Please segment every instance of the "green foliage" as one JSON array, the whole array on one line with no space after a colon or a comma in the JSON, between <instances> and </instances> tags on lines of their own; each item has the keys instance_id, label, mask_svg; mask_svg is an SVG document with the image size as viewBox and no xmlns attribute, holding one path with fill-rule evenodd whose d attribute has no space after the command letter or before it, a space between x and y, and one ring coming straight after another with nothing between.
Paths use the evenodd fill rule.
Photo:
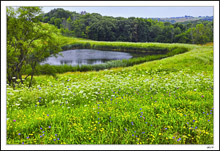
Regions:
<instances>
[{"instance_id":1,"label":"green foliage","mask_svg":"<svg viewBox=\"0 0 220 151\"><path fill-rule=\"evenodd\" d=\"M192 144L213 144L214 127L214 110L216 109L213 105L213 46L182 45L190 49L188 52L163 59L144 63L130 67L113 69L96 72L80 72L60 74L55 78L51 76L35 76L35 84L30 89L26 86L13 90L11 86L7 86L7 144L109 144ZM167 48L175 46L167 44ZM174 51L178 51L177 47Z\"/></svg>"},{"instance_id":2,"label":"green foliage","mask_svg":"<svg viewBox=\"0 0 220 151\"><path fill-rule=\"evenodd\" d=\"M36 72L36 64L52 54L57 54L61 50L60 46L60 42L57 35L59 34L57 28L54 27L47 24L41 24L39 16L35 17L41 12L41 8L37 7L18 7L16 11L12 7L8 7L7 10L7 82L14 85L15 81L11 79L20 79L19 82L23 83L22 77L21 77L27 66L31 67L31 72L32 80L34 72ZM30 85L31 87L31 82Z\"/></svg>"},{"instance_id":3,"label":"green foliage","mask_svg":"<svg viewBox=\"0 0 220 151\"><path fill-rule=\"evenodd\" d=\"M47 64L40 66L40 69L38 65L38 74L42 74L51 75L55 77L56 77L56 72L57 72L55 68L54 67Z\"/></svg>"},{"instance_id":4,"label":"green foliage","mask_svg":"<svg viewBox=\"0 0 220 151\"><path fill-rule=\"evenodd\" d=\"M68 11L65 10L61 8L56 8L58 9L54 9L49 12L45 14L44 13L44 17L46 17L53 18L51 17L60 18L65 18L65 19L69 18L72 14L72 12Z\"/></svg>"},{"instance_id":5,"label":"green foliage","mask_svg":"<svg viewBox=\"0 0 220 151\"><path fill-rule=\"evenodd\" d=\"M195 35L195 40L196 44L203 44L207 42L208 38L205 33L206 32L208 31L205 30L205 26L202 24L197 24L195 29L195 33L194 37Z\"/></svg>"},{"instance_id":6,"label":"green foliage","mask_svg":"<svg viewBox=\"0 0 220 151\"><path fill-rule=\"evenodd\" d=\"M133 17L126 18L120 17L101 16L100 14L94 13L78 14L80 13L66 11L62 9L55 9L43 15L47 20L48 15L52 20L56 19L60 21L56 25L59 29L60 26L73 32L75 37L86 38L99 41L116 41L139 42L149 42L172 43L180 43L203 44L213 41L213 22L200 20L200 21L181 23L176 23L172 24L169 22L163 22L150 19L137 18ZM50 21L47 23L54 24L56 23ZM63 36L67 33L62 32ZM201 27L202 24L205 27ZM192 31L189 33L188 31Z\"/></svg>"},{"instance_id":7,"label":"green foliage","mask_svg":"<svg viewBox=\"0 0 220 151\"><path fill-rule=\"evenodd\" d=\"M47 23L53 24L54 26L55 22L55 17L50 18L50 21ZM45 18L49 18L47 15Z\"/></svg>"},{"instance_id":8,"label":"green foliage","mask_svg":"<svg viewBox=\"0 0 220 151\"><path fill-rule=\"evenodd\" d=\"M67 12L62 9L54 10L43 17L35 17L41 10L37 7L19 7L17 11L8 6L7 11L7 79L10 84L10 80L14 85L7 85L7 144L135 144L213 144L213 46L202 46L182 44L142 43L118 42L102 42L59 36L59 31L66 33L71 32L68 28L75 28L80 30L73 33L86 38L92 32L91 25L102 19L100 14L91 14L79 15L75 13ZM110 39L118 38L122 41L137 41L141 40L175 42L203 43L208 40L204 35L210 40L212 33L212 24L189 26L174 25L134 18L121 18L105 17L103 28L113 33L106 33L102 30L104 38ZM37 64L50 55L58 53L62 44L64 50L75 48L90 48L94 49L144 53L148 52L155 54L132 59L112 61L100 65L72 66L67 65L59 66L41 65ZM60 31L54 26L40 23L39 20L46 21L54 16L63 20ZM42 75L33 77L34 74L47 74L46 76ZM147 32L147 35L141 33L141 31ZM72 72L58 75L67 71ZM32 76L27 78L25 74ZM158 35L153 32L158 32Z\"/></svg>"},{"instance_id":9,"label":"green foliage","mask_svg":"<svg viewBox=\"0 0 220 151\"><path fill-rule=\"evenodd\" d=\"M49 22L49 20L50 20L48 16L45 17L41 20L45 23ZM51 24L53 24L52 22Z\"/></svg>"},{"instance_id":10,"label":"green foliage","mask_svg":"<svg viewBox=\"0 0 220 151\"><path fill-rule=\"evenodd\" d=\"M55 27L56 25L59 29L62 22L61 19L57 18L54 20Z\"/></svg>"},{"instance_id":11,"label":"green foliage","mask_svg":"<svg viewBox=\"0 0 220 151\"><path fill-rule=\"evenodd\" d=\"M113 68L116 67L123 67L132 66L136 64L138 64L149 61L156 60L168 57L182 53L186 52L191 48L178 44L168 45L164 44L156 43L158 44L146 43L141 43L111 42L107 42L85 41L79 41L79 40L71 44L65 45L61 48L64 50L88 48L86 49L112 50L115 51L121 51L126 52L143 54L143 57L133 58L126 60L120 60L110 61L103 64L93 65L72 66L70 65L47 65L48 70L51 67L54 72L57 73L73 72L80 71L96 71ZM42 74L47 74L47 72L41 72L41 68L45 68L43 64L42 66L39 66L40 72L36 73L37 75ZM28 74L28 72L25 73Z\"/></svg>"}]
</instances>

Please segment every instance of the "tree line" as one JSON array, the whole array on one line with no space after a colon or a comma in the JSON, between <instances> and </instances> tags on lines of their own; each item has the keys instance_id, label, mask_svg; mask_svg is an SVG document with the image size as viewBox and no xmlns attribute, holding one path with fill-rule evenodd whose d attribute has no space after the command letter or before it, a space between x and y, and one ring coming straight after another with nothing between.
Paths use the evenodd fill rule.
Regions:
<instances>
[{"instance_id":1,"label":"tree line","mask_svg":"<svg viewBox=\"0 0 220 151\"><path fill-rule=\"evenodd\" d=\"M42 22L52 24L61 30L62 34L66 36L72 36L100 41L115 41L138 42L150 42L173 43L181 43L200 44L204 44L208 42L213 42L213 22L209 21L200 20L195 22L179 23L172 24L169 22L163 22L155 20L133 17L126 18L122 17L103 16L97 13L86 13L84 12L80 13L72 12L65 10L61 8L57 8L50 11L50 12L39 15Z\"/></svg>"}]
</instances>

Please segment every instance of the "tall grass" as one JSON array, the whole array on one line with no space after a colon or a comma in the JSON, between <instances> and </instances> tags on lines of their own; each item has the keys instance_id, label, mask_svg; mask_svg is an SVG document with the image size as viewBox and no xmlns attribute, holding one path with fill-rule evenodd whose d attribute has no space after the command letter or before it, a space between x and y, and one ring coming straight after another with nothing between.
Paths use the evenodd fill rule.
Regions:
<instances>
[{"instance_id":1,"label":"tall grass","mask_svg":"<svg viewBox=\"0 0 220 151\"><path fill-rule=\"evenodd\" d=\"M177 48L181 48L185 49L187 48L186 46L188 45L175 44L171 44L153 43L140 43L122 42L111 42L93 41L80 40L78 41L74 41L73 43L62 46L63 51L64 50L75 49L81 49L83 48L92 49L107 50L118 51L136 53L147 53L145 52L156 54L163 54L173 50L173 49Z\"/></svg>"},{"instance_id":2,"label":"tall grass","mask_svg":"<svg viewBox=\"0 0 220 151\"><path fill-rule=\"evenodd\" d=\"M85 72L75 72L60 74L55 77L42 75L34 77L35 83L30 89L26 86L20 87L15 90L11 87L7 85L7 144L213 144L213 126L214 120L213 115L216 108L213 105L213 47L209 46L192 46L188 52L163 59L149 62L129 67L115 68L109 70ZM106 68L106 64L103 64L100 68Z\"/></svg>"},{"instance_id":3,"label":"tall grass","mask_svg":"<svg viewBox=\"0 0 220 151\"><path fill-rule=\"evenodd\" d=\"M63 50L78 49L84 49L82 48L91 49L106 50L117 51L133 53L137 53L150 54L142 57L127 59L129 60L120 60L110 61L106 63L102 64L94 65L84 65L80 66L62 65L41 65L37 67L38 71L34 74L37 75L46 74L51 75L55 75L55 73L75 72L76 71L97 71L105 69L109 69L115 67L125 67L130 66L148 61L165 58L168 57L188 51L190 49L190 45L176 44L172 44L150 43L141 43L119 42L99 42L95 41L79 40L74 39L72 43L61 46ZM28 72L24 73L28 75Z\"/></svg>"}]
</instances>

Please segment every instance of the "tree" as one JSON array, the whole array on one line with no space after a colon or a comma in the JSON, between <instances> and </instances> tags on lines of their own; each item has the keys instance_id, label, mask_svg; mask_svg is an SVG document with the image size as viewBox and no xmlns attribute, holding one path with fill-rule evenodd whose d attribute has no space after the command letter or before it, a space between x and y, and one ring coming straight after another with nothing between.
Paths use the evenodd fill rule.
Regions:
<instances>
[{"instance_id":1,"label":"tree","mask_svg":"<svg viewBox=\"0 0 220 151\"><path fill-rule=\"evenodd\" d=\"M36 64L41 60L48 56L49 54L56 53L61 50L59 42L55 39L57 39L54 34L56 32L55 29L49 30L46 27L46 25L43 25L36 16L41 12L41 8L37 7L19 7L16 11L12 7L8 7L7 10L7 82L15 88L16 81L12 79L20 79L19 83L23 83L22 74L23 70L27 64L31 65L33 71L29 74L33 77L35 70ZM31 87L31 81L30 84Z\"/></svg>"},{"instance_id":2,"label":"tree","mask_svg":"<svg viewBox=\"0 0 220 151\"><path fill-rule=\"evenodd\" d=\"M49 22L50 18L47 16L45 17L41 20L45 23Z\"/></svg>"},{"instance_id":3,"label":"tree","mask_svg":"<svg viewBox=\"0 0 220 151\"><path fill-rule=\"evenodd\" d=\"M174 26L174 28L178 28L182 31L186 30L185 29L185 26L184 25L179 23L175 23Z\"/></svg>"},{"instance_id":4,"label":"tree","mask_svg":"<svg viewBox=\"0 0 220 151\"><path fill-rule=\"evenodd\" d=\"M71 30L72 19L69 17L67 20L67 26L68 30Z\"/></svg>"},{"instance_id":5,"label":"tree","mask_svg":"<svg viewBox=\"0 0 220 151\"><path fill-rule=\"evenodd\" d=\"M176 27L174 30L174 37L173 42L178 42L179 38L178 35L181 34L181 30L180 27Z\"/></svg>"},{"instance_id":6,"label":"tree","mask_svg":"<svg viewBox=\"0 0 220 151\"><path fill-rule=\"evenodd\" d=\"M116 29L115 36L117 41L132 41L132 32L130 20L128 20L124 18L118 18L117 24L116 25Z\"/></svg>"},{"instance_id":7,"label":"tree","mask_svg":"<svg viewBox=\"0 0 220 151\"><path fill-rule=\"evenodd\" d=\"M161 26L162 28L162 25L156 24L155 24L150 27L149 36L149 42L159 42L158 39L159 35L161 35L162 30Z\"/></svg>"},{"instance_id":8,"label":"tree","mask_svg":"<svg viewBox=\"0 0 220 151\"><path fill-rule=\"evenodd\" d=\"M116 28L114 22L109 19L104 19L106 20L102 20L91 25L91 27L89 29L89 38L96 40L105 41L114 41L115 39L115 32Z\"/></svg>"},{"instance_id":9,"label":"tree","mask_svg":"<svg viewBox=\"0 0 220 151\"><path fill-rule=\"evenodd\" d=\"M174 30L172 25L170 24L165 26L164 27L162 31L162 36L161 34L160 39L161 41L158 42L172 43L173 42L174 34ZM164 38L161 38L162 37Z\"/></svg>"},{"instance_id":10,"label":"tree","mask_svg":"<svg viewBox=\"0 0 220 151\"><path fill-rule=\"evenodd\" d=\"M85 34L85 26L86 25L82 24L81 20L75 20L73 24L74 31L73 29L75 36L79 37L84 38Z\"/></svg>"},{"instance_id":11,"label":"tree","mask_svg":"<svg viewBox=\"0 0 220 151\"><path fill-rule=\"evenodd\" d=\"M202 24L197 24L195 30L195 40L196 44L203 44L207 42L208 42L208 38L206 34L205 26Z\"/></svg>"},{"instance_id":12,"label":"tree","mask_svg":"<svg viewBox=\"0 0 220 151\"><path fill-rule=\"evenodd\" d=\"M137 18L138 24L137 30L138 36L138 41L140 42L144 42L149 41L149 28L151 24L150 22L145 19L139 18Z\"/></svg>"},{"instance_id":13,"label":"tree","mask_svg":"<svg viewBox=\"0 0 220 151\"><path fill-rule=\"evenodd\" d=\"M208 22L210 23L206 24L205 29L208 40L208 42L212 42L213 40L213 22Z\"/></svg>"},{"instance_id":14,"label":"tree","mask_svg":"<svg viewBox=\"0 0 220 151\"><path fill-rule=\"evenodd\" d=\"M138 42L138 22L136 18L135 17L132 17L128 18L128 19L130 23L131 31L132 38L131 41L134 42Z\"/></svg>"},{"instance_id":15,"label":"tree","mask_svg":"<svg viewBox=\"0 0 220 151\"><path fill-rule=\"evenodd\" d=\"M55 26L59 28L60 28L60 26L62 22L60 18L56 18L54 21Z\"/></svg>"},{"instance_id":16,"label":"tree","mask_svg":"<svg viewBox=\"0 0 220 151\"><path fill-rule=\"evenodd\" d=\"M55 23L55 17L50 18L50 21L47 23L52 24L54 25Z\"/></svg>"},{"instance_id":17,"label":"tree","mask_svg":"<svg viewBox=\"0 0 220 151\"><path fill-rule=\"evenodd\" d=\"M63 9L55 9L43 15L47 16L51 19L50 24L55 24L54 20L58 18L62 18L62 24L60 27L58 22L56 26L61 29L62 35L73 35L77 37L83 38L87 38L95 40L114 41L144 42L148 42L183 43L184 41L188 43L200 43L209 42L213 41L213 22L200 20L175 23L171 21L167 22L160 21L156 20L132 17L126 18L120 17L102 16L96 13L91 13L81 14L74 12L70 12ZM196 25L203 24L205 29L204 34L198 34L202 32L196 31ZM65 30L68 28L70 30Z\"/></svg>"}]
</instances>

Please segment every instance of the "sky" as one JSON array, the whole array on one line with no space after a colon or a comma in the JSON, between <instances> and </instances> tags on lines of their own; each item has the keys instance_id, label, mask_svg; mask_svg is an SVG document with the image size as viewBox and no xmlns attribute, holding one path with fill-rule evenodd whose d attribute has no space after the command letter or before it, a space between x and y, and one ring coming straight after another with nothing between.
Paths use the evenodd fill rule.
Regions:
<instances>
[{"instance_id":1,"label":"sky","mask_svg":"<svg viewBox=\"0 0 220 151\"><path fill-rule=\"evenodd\" d=\"M85 11L89 13L98 13L102 15L103 16L124 17L134 17L155 18L160 17L158 18L171 17L179 17L187 15L188 16L192 16L196 17L201 16L213 16L213 7L207 6L209 7L43 7L42 11L43 10L46 13L55 8L62 8L66 10L72 11L76 11L78 13L82 11Z\"/></svg>"}]
</instances>

